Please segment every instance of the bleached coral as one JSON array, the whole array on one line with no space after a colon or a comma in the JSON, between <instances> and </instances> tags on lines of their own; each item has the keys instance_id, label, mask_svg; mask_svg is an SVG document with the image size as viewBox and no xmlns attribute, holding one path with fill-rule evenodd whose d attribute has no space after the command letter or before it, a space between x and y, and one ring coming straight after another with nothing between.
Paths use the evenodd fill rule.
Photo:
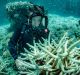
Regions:
<instances>
[{"instance_id":1,"label":"bleached coral","mask_svg":"<svg viewBox=\"0 0 80 75\"><path fill-rule=\"evenodd\" d=\"M9 33L7 29L10 27L6 25L7 26L4 26L0 27L0 55L2 55L4 51L7 51L8 50L7 46L8 48L8 42L10 38L11 37L13 32L11 32ZM1 53L1 51L2 51L2 52Z\"/></svg>"},{"instance_id":2,"label":"bleached coral","mask_svg":"<svg viewBox=\"0 0 80 75\"><path fill-rule=\"evenodd\" d=\"M8 18L11 24L10 26L10 30L12 30L12 31L20 27L27 22L27 16L29 16L29 12L28 9L33 8L34 10L33 6L34 5L29 2L24 1L20 1L18 2L11 2L6 5L6 10Z\"/></svg>"},{"instance_id":3,"label":"bleached coral","mask_svg":"<svg viewBox=\"0 0 80 75\"><path fill-rule=\"evenodd\" d=\"M13 69L14 62L12 58L8 49L8 42L10 38L11 37L13 32L10 32L10 34L7 30L9 26L10 25L6 26L8 25L4 26L0 26L0 75L16 75L15 71Z\"/></svg>"},{"instance_id":4,"label":"bleached coral","mask_svg":"<svg viewBox=\"0 0 80 75\"><path fill-rule=\"evenodd\" d=\"M35 40L34 42L34 46L33 46L29 44L28 44L30 47L32 51L30 53L27 49L23 49L25 50L25 53L21 53L22 56L24 56L23 58L21 57L17 58L19 59L21 64L22 64L22 67L19 67L20 71L21 74L34 75L41 75L39 74L43 75L41 74L46 75L56 75L56 74L60 75L64 75L68 74L73 75L73 74L77 75L80 71L80 64L79 66L80 62L80 48L78 47L77 46L78 43L80 43L80 40L79 40L75 42L74 43L73 39L69 39L67 36L67 33L65 33L65 34L61 39L59 42L60 43L56 43L54 39L50 39L50 34L48 40L47 39L43 39L44 41L44 43L38 42L40 43L35 43Z\"/></svg>"},{"instance_id":5,"label":"bleached coral","mask_svg":"<svg viewBox=\"0 0 80 75\"><path fill-rule=\"evenodd\" d=\"M77 18L73 16L65 16L65 17L58 15L54 14L50 14L48 15L49 19L49 24L48 28L51 30L53 35L52 34L53 39L57 40L56 41L60 40L63 35L64 32L68 31L70 33L68 34L70 38L74 38L77 39L75 40L80 39L80 26L79 22L80 18Z\"/></svg>"}]
</instances>

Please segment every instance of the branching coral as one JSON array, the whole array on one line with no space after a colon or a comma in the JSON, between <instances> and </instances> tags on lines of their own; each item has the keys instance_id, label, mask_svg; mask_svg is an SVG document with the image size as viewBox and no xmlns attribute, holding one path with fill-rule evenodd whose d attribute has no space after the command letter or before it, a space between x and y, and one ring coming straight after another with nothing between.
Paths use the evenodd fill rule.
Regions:
<instances>
[{"instance_id":1,"label":"branching coral","mask_svg":"<svg viewBox=\"0 0 80 75\"><path fill-rule=\"evenodd\" d=\"M78 39L80 39L80 29L79 18L76 18L73 16L64 17L59 15L53 14L49 14L48 18L49 16L49 26L48 27L53 33L52 32L53 36L52 34L53 39L56 39L54 40L59 41L64 34L62 33L69 31L69 34L68 34L70 38L74 38L73 37L77 40Z\"/></svg>"},{"instance_id":2,"label":"branching coral","mask_svg":"<svg viewBox=\"0 0 80 75\"><path fill-rule=\"evenodd\" d=\"M18 72L14 71L12 63L13 65L14 63L12 62L14 61L9 58L10 57L6 58L2 57L4 56L0 56L0 75L16 75L16 73Z\"/></svg>"},{"instance_id":3,"label":"branching coral","mask_svg":"<svg viewBox=\"0 0 80 75\"><path fill-rule=\"evenodd\" d=\"M3 55L4 52L9 50L7 48L8 47L8 41L9 41L9 39L12 35L13 32L8 33L7 29L4 28L5 30L2 29L2 30L0 30L1 32L0 32L0 55ZM1 28L0 28L1 29Z\"/></svg>"},{"instance_id":4,"label":"branching coral","mask_svg":"<svg viewBox=\"0 0 80 75\"><path fill-rule=\"evenodd\" d=\"M3 62L3 60L0 56L0 73L1 75L2 71L6 66L5 62Z\"/></svg>"},{"instance_id":5,"label":"branching coral","mask_svg":"<svg viewBox=\"0 0 80 75\"><path fill-rule=\"evenodd\" d=\"M73 39L68 39L67 34L66 32L65 34L59 42L60 43L56 43L54 39L51 40L50 38L50 34L48 39L43 39L44 41L44 43L38 42L40 43L35 43L35 40L34 42L34 46L33 46L29 44L28 43L29 47L30 45L31 51L30 53L27 49L23 49L25 50L25 53L21 53L21 55L18 59L19 59L21 64L22 64L22 67L19 67L20 71L20 73L24 74L24 73L28 75L41 75L39 74L43 75L41 74L46 75L57 75L55 74L62 75L68 75L66 74L75 75L73 74L77 75L80 71L80 48L77 47L77 44L80 43L80 40L79 40L75 42L73 42ZM21 56L24 56L23 59Z\"/></svg>"},{"instance_id":6,"label":"branching coral","mask_svg":"<svg viewBox=\"0 0 80 75\"><path fill-rule=\"evenodd\" d=\"M29 16L29 12L30 13L28 9L29 9L33 8L34 11L33 3L32 5L30 2L23 1L25 2L20 1L18 2L11 2L6 5L6 9L7 15L11 24L10 27L10 31L12 31L18 28L23 27L21 26L27 22L27 16Z\"/></svg>"},{"instance_id":7,"label":"branching coral","mask_svg":"<svg viewBox=\"0 0 80 75\"><path fill-rule=\"evenodd\" d=\"M0 75L16 75L13 69L13 59L12 59L8 49L8 47L7 49L8 45L7 47L9 39L12 35L12 32L8 33L10 32L7 32L7 28L9 27L5 26L2 26L4 27L0 27ZM13 72L14 72L14 73L13 74Z\"/></svg>"}]
</instances>

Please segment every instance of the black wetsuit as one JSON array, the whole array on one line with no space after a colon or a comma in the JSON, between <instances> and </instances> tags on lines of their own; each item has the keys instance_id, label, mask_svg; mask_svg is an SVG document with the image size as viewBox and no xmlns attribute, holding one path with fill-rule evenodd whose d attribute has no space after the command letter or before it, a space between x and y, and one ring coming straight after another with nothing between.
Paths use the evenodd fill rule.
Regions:
<instances>
[{"instance_id":1,"label":"black wetsuit","mask_svg":"<svg viewBox=\"0 0 80 75\"><path fill-rule=\"evenodd\" d=\"M33 39L35 36L35 40L37 43L40 39L43 43L43 41L41 37L46 38L48 38L49 31L49 29L47 33L43 30L45 29L41 30L41 32L36 31L35 33L30 25L26 25L21 28L16 29L13 34L12 37L11 37L9 42L8 43L8 47L11 54L14 59L15 60L16 60L18 56L20 53L20 52L24 52L24 49L22 48L26 47L29 51L29 46L25 44L28 43L33 45ZM17 48L18 46L18 50L17 52Z\"/></svg>"}]
</instances>

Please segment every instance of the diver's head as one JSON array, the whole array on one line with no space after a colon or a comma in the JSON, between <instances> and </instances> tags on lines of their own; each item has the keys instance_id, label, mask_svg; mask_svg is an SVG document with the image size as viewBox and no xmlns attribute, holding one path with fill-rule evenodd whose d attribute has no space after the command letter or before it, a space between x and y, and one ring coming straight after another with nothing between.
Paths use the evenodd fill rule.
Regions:
<instances>
[{"instance_id":1,"label":"diver's head","mask_svg":"<svg viewBox=\"0 0 80 75\"><path fill-rule=\"evenodd\" d=\"M32 26L33 30L34 29L38 28L39 30L45 28L47 28L48 22L48 17L47 17L45 13L44 15L44 10L42 13L42 10L38 9L36 9L37 11L32 12L29 17L29 25Z\"/></svg>"}]
</instances>

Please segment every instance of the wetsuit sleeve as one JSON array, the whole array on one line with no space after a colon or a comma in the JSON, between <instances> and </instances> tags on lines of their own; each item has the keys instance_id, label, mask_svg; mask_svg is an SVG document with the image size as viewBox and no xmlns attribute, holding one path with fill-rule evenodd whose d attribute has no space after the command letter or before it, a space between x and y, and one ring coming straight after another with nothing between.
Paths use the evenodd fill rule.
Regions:
<instances>
[{"instance_id":1,"label":"wetsuit sleeve","mask_svg":"<svg viewBox=\"0 0 80 75\"><path fill-rule=\"evenodd\" d=\"M11 54L14 59L15 60L16 60L18 56L16 48L17 43L21 33L21 29L16 29L18 30L15 30L11 38L10 37L10 41L8 43L8 48Z\"/></svg>"}]
</instances>

